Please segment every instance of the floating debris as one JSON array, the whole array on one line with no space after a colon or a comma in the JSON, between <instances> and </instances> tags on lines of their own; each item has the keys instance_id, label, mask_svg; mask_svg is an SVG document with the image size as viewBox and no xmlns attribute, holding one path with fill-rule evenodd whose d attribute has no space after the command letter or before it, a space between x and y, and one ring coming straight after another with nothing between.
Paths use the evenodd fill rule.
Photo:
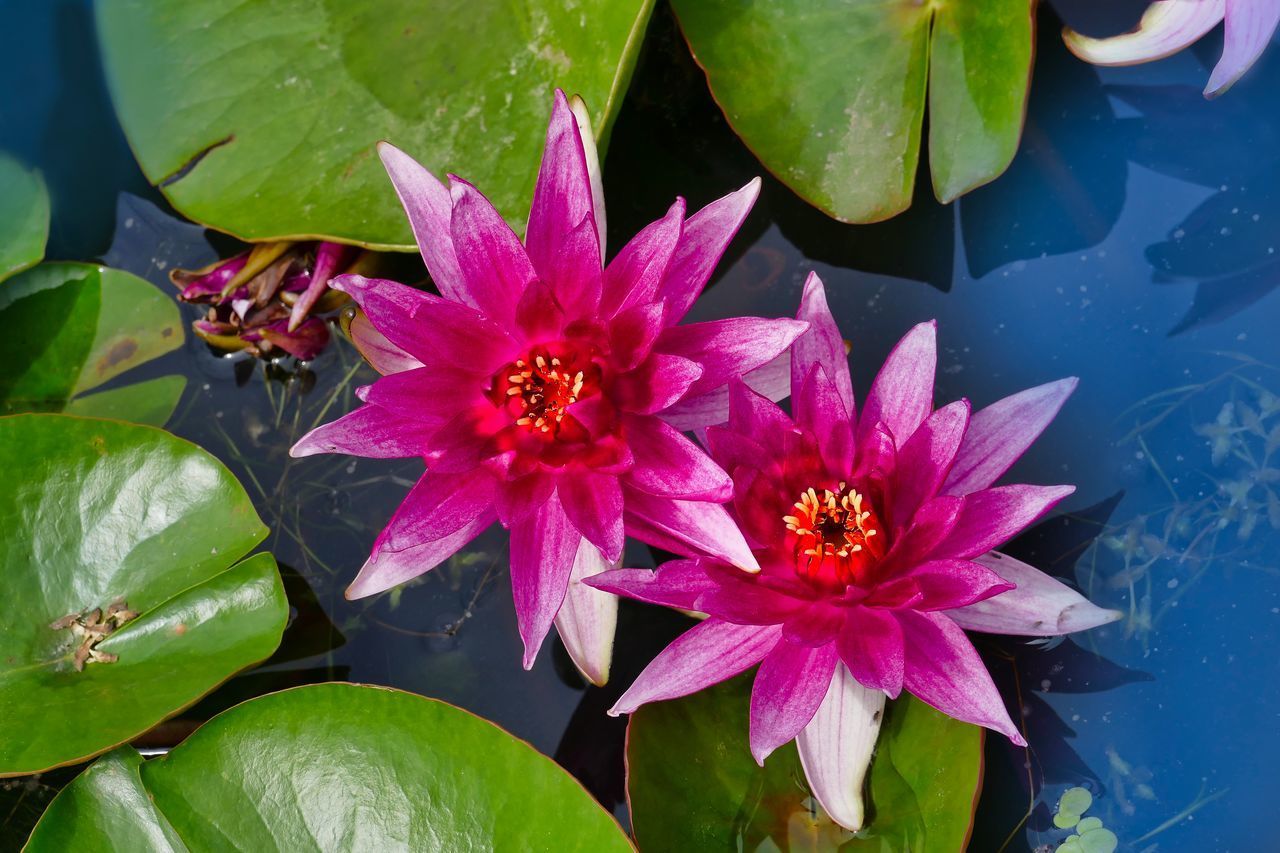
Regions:
<instances>
[{"instance_id":1,"label":"floating debris","mask_svg":"<svg viewBox=\"0 0 1280 853\"><path fill-rule=\"evenodd\" d=\"M99 650L98 644L126 624L136 618L139 614L129 609L123 599L117 599L105 609L97 608L63 616L51 623L50 628L54 630L69 630L79 642L72 657L72 663L75 670L81 672L87 663L111 663L119 659L116 655Z\"/></svg>"}]
</instances>

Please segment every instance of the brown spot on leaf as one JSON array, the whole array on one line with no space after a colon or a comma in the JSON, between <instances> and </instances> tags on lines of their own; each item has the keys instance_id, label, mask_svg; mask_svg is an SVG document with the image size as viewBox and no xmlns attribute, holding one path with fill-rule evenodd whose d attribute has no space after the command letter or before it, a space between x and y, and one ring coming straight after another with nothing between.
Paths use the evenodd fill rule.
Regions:
<instances>
[{"instance_id":1,"label":"brown spot on leaf","mask_svg":"<svg viewBox=\"0 0 1280 853\"><path fill-rule=\"evenodd\" d=\"M125 338L115 343L99 361L97 367L99 373L105 373L134 355L138 349L138 342L132 338Z\"/></svg>"},{"instance_id":2,"label":"brown spot on leaf","mask_svg":"<svg viewBox=\"0 0 1280 853\"><path fill-rule=\"evenodd\" d=\"M163 338L167 338L171 337L174 333L174 329L171 327L166 327L161 330L161 335Z\"/></svg>"},{"instance_id":3,"label":"brown spot on leaf","mask_svg":"<svg viewBox=\"0 0 1280 853\"><path fill-rule=\"evenodd\" d=\"M184 635L187 631L187 626L183 623L178 623L174 628L174 633L179 636Z\"/></svg>"}]
</instances>

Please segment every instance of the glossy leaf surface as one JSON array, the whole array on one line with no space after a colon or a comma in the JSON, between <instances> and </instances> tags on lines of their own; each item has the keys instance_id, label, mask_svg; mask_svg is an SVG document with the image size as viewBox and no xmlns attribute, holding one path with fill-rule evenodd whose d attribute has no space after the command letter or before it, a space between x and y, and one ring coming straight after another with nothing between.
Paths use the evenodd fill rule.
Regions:
<instances>
[{"instance_id":1,"label":"glossy leaf surface","mask_svg":"<svg viewBox=\"0 0 1280 853\"><path fill-rule=\"evenodd\" d=\"M49 229L50 215L50 203L48 191L39 172L29 171L7 154L0 153L0 281L37 263L43 258Z\"/></svg>"}]
</instances>

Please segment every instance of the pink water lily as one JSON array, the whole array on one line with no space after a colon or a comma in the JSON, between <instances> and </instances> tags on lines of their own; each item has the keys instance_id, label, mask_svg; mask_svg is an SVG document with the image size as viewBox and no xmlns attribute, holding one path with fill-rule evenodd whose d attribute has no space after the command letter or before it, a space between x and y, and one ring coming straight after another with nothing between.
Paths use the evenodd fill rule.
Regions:
<instances>
[{"instance_id":1,"label":"pink water lily","mask_svg":"<svg viewBox=\"0 0 1280 853\"><path fill-rule=\"evenodd\" d=\"M757 762L794 738L813 793L835 821L854 831L863 824L862 784L886 701L905 690L953 717L998 730L1020 745L1024 742L964 629L1039 636L1080 631L1118 618L1037 569L993 551L1073 491L1070 486L992 485L1047 426L1076 384L1066 379L1018 393L972 415L966 400L934 409L935 325L927 322L912 329L890 354L857 415L845 351L817 275L809 276L798 317L810 326L791 348L791 414L739 383L733 389L728 424L707 430L712 456L735 480L734 514L763 570L751 575L695 548L657 570L620 569L589 579L590 586L640 600L707 614L708 618L673 642L647 667L610 712L628 714L644 703L687 695L758 665L751 698L749 742Z\"/></svg>"},{"instance_id":2,"label":"pink water lily","mask_svg":"<svg viewBox=\"0 0 1280 853\"><path fill-rule=\"evenodd\" d=\"M733 492L729 476L664 417L688 430L725 420L728 381L774 361L808 325L796 320L747 318L679 325L757 197L758 180L687 217L683 200L638 234L604 267L605 219L596 152L585 109L557 92L523 243L479 190L454 176L448 188L402 151L384 143L379 151L409 219L439 296L389 281L347 275L333 281L364 309L350 330L362 352L384 376L358 393L365 406L306 435L292 450L294 456L335 451L370 457L423 457L428 468L373 546L372 554L347 592L354 598L378 593L434 568L496 521L510 530L511 580L527 669L553 622L580 670L596 684L607 679L616 615L616 598L581 584L582 579L619 564L627 532L649 542L706 550L745 570L758 569L752 553L722 504Z\"/></svg>"},{"instance_id":3,"label":"pink water lily","mask_svg":"<svg viewBox=\"0 0 1280 853\"><path fill-rule=\"evenodd\" d=\"M1183 50L1225 20L1224 48L1205 90L1206 97L1214 97L1226 91L1256 62L1270 41L1280 21L1280 0L1155 0L1147 10L1136 29L1131 32L1108 38L1091 38L1069 29L1064 30L1064 38L1069 49L1082 59L1098 65L1131 65L1161 59Z\"/></svg>"}]
</instances>

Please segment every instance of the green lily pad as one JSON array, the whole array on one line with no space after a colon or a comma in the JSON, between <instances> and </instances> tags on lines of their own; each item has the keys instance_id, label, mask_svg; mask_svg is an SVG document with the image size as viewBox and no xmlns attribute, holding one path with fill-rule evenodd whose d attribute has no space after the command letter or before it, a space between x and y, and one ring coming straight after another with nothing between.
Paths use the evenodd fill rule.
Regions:
<instances>
[{"instance_id":1,"label":"green lily pad","mask_svg":"<svg viewBox=\"0 0 1280 853\"><path fill-rule=\"evenodd\" d=\"M567 772L523 742L490 723L443 702L387 688L331 683L292 689L251 700L214 718L164 757L144 761L128 747L99 760L58 795L35 828L27 848L31 853L110 847L115 849L364 850L468 850L627 851L633 848L618 825Z\"/></svg>"},{"instance_id":2,"label":"green lily pad","mask_svg":"<svg viewBox=\"0 0 1280 853\"><path fill-rule=\"evenodd\" d=\"M673 0L682 30L731 126L770 171L805 199L840 221L874 223L908 208L914 187L927 97L930 114L929 153L934 192L944 203L1000 175L1012 161L1021 132L1032 63L1033 0L942 3L896 0L786 0L767 3L743 3L738 0Z\"/></svg>"},{"instance_id":3,"label":"green lily pad","mask_svg":"<svg viewBox=\"0 0 1280 853\"><path fill-rule=\"evenodd\" d=\"M391 140L441 176L450 171L479 185L509 220L523 228L556 85L582 95L593 114L597 138L605 137L627 87L654 0L581 0L572 4L543 0L380 0L358 3L328 0L117 0L96 5L98 26L108 80L122 125L144 172L185 216L248 240L324 238L389 249L413 249L412 235L373 147L381 139Z\"/></svg>"},{"instance_id":4,"label":"green lily pad","mask_svg":"<svg viewBox=\"0 0 1280 853\"><path fill-rule=\"evenodd\" d=\"M751 756L747 741L750 673L683 699L642 706L630 720L627 747L627 787L634 831L641 850L680 850L838 849L844 851L963 850L969 834L982 776L982 733L980 728L951 719L907 695L889 704L869 776L869 824L856 835L846 832L823 814L810 794L794 742L775 751L760 769Z\"/></svg>"},{"instance_id":5,"label":"green lily pad","mask_svg":"<svg viewBox=\"0 0 1280 853\"><path fill-rule=\"evenodd\" d=\"M49 413L0 417L0 514L7 522L0 548L0 599L7 604L6 630L0 632L0 776L27 774L82 760L124 743L197 700L236 672L269 656L279 643L289 610L273 557L263 553L237 563L267 532L243 489L226 468L206 452L157 428ZM114 630L83 651L91 629L105 624Z\"/></svg>"},{"instance_id":6,"label":"green lily pad","mask_svg":"<svg viewBox=\"0 0 1280 853\"><path fill-rule=\"evenodd\" d=\"M29 171L8 154L0 153L0 281L39 262L44 257L50 221L50 200L46 186L39 171Z\"/></svg>"},{"instance_id":7,"label":"green lily pad","mask_svg":"<svg viewBox=\"0 0 1280 853\"><path fill-rule=\"evenodd\" d=\"M176 303L164 291L129 273L92 264L72 263L45 263L18 275L0 286L0 326L6 330L0 341L0 414L27 412L61 412L89 416L113 417L161 426L172 413L186 384L183 376L167 376L92 394L87 393L133 368L183 345L182 320Z\"/></svg>"}]
</instances>

